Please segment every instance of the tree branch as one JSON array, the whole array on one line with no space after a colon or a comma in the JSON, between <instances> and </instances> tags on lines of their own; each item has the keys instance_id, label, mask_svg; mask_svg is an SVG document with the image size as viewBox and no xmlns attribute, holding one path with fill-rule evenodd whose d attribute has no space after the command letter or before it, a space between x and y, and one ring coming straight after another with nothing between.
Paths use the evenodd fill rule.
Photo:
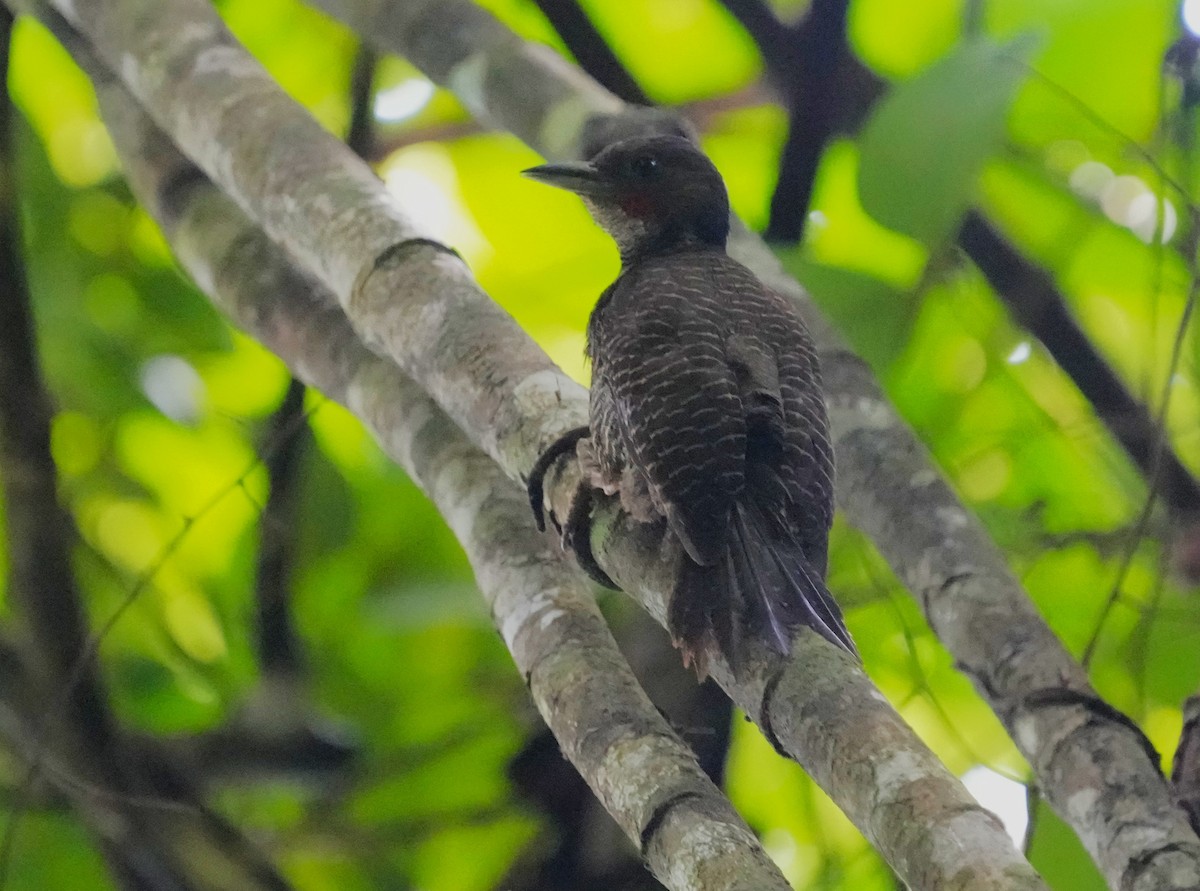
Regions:
<instances>
[{"instance_id":1,"label":"tree branch","mask_svg":"<svg viewBox=\"0 0 1200 891\"><path fill-rule=\"evenodd\" d=\"M598 31L577 0L533 0L561 38L582 69L608 90L626 102L650 106L651 101Z\"/></svg>"},{"instance_id":2,"label":"tree branch","mask_svg":"<svg viewBox=\"0 0 1200 891\"><path fill-rule=\"evenodd\" d=\"M788 133L780 161L778 178L771 200L769 221L764 237L772 242L795 243L802 237L821 156L834 131L839 100L839 72L848 53L845 31L849 0L813 0L805 18L792 30L792 39L787 49L792 60L781 67L793 73L783 92L788 99Z\"/></svg>"},{"instance_id":3,"label":"tree branch","mask_svg":"<svg viewBox=\"0 0 1200 891\"><path fill-rule=\"evenodd\" d=\"M771 76L778 90L786 90L790 79L783 71L785 60L795 59L791 49L793 41L793 29L779 19L772 7L766 0L721 0L721 4L753 38L760 50L768 67L779 66L773 70Z\"/></svg>"},{"instance_id":4,"label":"tree branch","mask_svg":"<svg viewBox=\"0 0 1200 891\"><path fill-rule=\"evenodd\" d=\"M566 753L643 854L652 870L672 888L784 889L788 887L752 835L637 686L586 589L549 540L535 532L522 491L504 478L492 461L467 443L449 419L388 361L373 356L360 342L332 298L291 266L282 253L168 144L115 83L100 81L102 105L136 191L161 221L181 260L224 310L287 360L296 373L354 411L439 506L463 544L501 632L540 709ZM713 875L727 878L707 885Z\"/></svg>"},{"instance_id":5,"label":"tree branch","mask_svg":"<svg viewBox=\"0 0 1200 891\"><path fill-rule=\"evenodd\" d=\"M349 94L351 114L345 137L346 145L359 157L370 160L374 155L375 134L373 100L374 96L374 81L377 64L376 52L364 42L357 50L351 72Z\"/></svg>"},{"instance_id":6,"label":"tree branch","mask_svg":"<svg viewBox=\"0 0 1200 891\"><path fill-rule=\"evenodd\" d=\"M840 502L855 523L868 534L920 599L930 623L997 712L1033 766L1051 804L1075 828L1114 886L1135 875L1149 887L1170 887L1180 874L1200 882L1200 844L1175 806L1141 734L1099 702L1084 673L1042 621L994 545L941 478L924 449L891 408L863 364L850 354L762 244L740 230L732 242L733 251L774 287L798 300L821 345L838 457ZM320 0L318 5L386 49L404 54L435 80L456 90L469 108L510 130L553 159L583 154L588 135L613 128L614 100L522 41L488 15L461 2L380 7L366 0ZM634 131L650 116L625 114L623 125ZM1094 803L1085 813L1070 804L1081 794ZM537 92L513 91L509 85L539 83ZM452 14L455 40L440 39ZM1075 690L1075 696L1046 697L1046 690ZM612 568L619 549L600 547ZM581 121L578 128L570 132L563 121ZM622 552L636 560L636 548Z\"/></svg>"},{"instance_id":7,"label":"tree branch","mask_svg":"<svg viewBox=\"0 0 1200 891\"><path fill-rule=\"evenodd\" d=\"M270 417L260 450L268 479L268 496L259 520L260 537L256 578L257 646L262 673L295 676L302 673L302 647L292 621L290 605L293 568L295 564L299 464L311 440L304 414L304 384L292 378L280 405Z\"/></svg>"},{"instance_id":8,"label":"tree branch","mask_svg":"<svg viewBox=\"0 0 1200 891\"><path fill-rule=\"evenodd\" d=\"M425 238L401 215L365 169L279 92L262 70L239 53L203 1L110 0L67 9L93 39L176 138L334 292L359 331L404 362L513 477L527 468L568 417L577 422L587 415L581 390L564 378L515 326L479 292L455 258ZM746 671L737 677L714 658L714 674L781 747L799 758L914 887L1041 888L1038 878L1015 851L996 820L978 805L909 730L846 655L804 631L787 666L765 648L750 652ZM554 546L513 519L526 509L520 490L478 482L482 464L425 474L413 467L476 558L476 570L484 589L530 565L529 553L555 554ZM429 405L406 405L390 376L381 394L357 378L322 381L323 389L346 393L347 402L384 435L385 448L412 461L452 437L442 423L428 442ZM629 558L609 563L662 622L676 554L616 520L622 531L608 539ZM631 836L650 829L655 839L681 828L673 814L696 808L694 792L662 799L665 784L656 777L652 788L629 790L625 761L606 765L598 775L600 796L610 801L614 782L639 819L622 823ZM270 342L311 371L349 347L295 350L307 335L294 327ZM521 585L517 616L540 613L550 592L577 578L560 567L561 579ZM591 699L573 694L555 699L557 726L576 729L575 711ZM613 736L612 721L595 736L560 738L569 756ZM585 692L616 670L603 664L596 673L559 675ZM427 9L441 33L463 34L441 6ZM331 315L309 306L303 321L326 334ZM355 374L392 375L389 365L364 357ZM536 80L540 96L569 95L558 80ZM475 507L501 498L505 510L484 522ZM573 634L572 661L601 645ZM516 657L533 681L549 664L526 667L519 640ZM242 126L251 105L261 127ZM197 276L205 287L214 284L211 266ZM677 885L689 878L671 871L668 878ZM528 88L512 107L528 106ZM172 190L174 208L186 197ZM551 704L539 702L549 720Z\"/></svg>"}]
</instances>

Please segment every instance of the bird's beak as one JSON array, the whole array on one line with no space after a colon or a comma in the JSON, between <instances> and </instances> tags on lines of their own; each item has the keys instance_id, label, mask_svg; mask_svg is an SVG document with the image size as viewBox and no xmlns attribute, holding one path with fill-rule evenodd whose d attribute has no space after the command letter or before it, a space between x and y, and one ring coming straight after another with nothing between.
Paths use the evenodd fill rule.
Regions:
<instances>
[{"instance_id":1,"label":"bird's beak","mask_svg":"<svg viewBox=\"0 0 1200 891\"><path fill-rule=\"evenodd\" d=\"M547 164L523 170L523 175L541 183L560 188L580 195L598 197L609 194L611 188L592 164L581 162L572 163Z\"/></svg>"}]
</instances>

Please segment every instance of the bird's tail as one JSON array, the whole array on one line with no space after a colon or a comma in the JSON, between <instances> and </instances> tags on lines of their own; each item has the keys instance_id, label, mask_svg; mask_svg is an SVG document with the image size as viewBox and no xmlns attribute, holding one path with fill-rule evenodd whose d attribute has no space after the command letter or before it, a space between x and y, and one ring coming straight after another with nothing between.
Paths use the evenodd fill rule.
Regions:
<instances>
[{"instance_id":1,"label":"bird's tail","mask_svg":"<svg viewBox=\"0 0 1200 891\"><path fill-rule=\"evenodd\" d=\"M703 567L685 556L669 608L669 626L677 646L683 650L685 664L693 664L702 675L707 671L703 654L704 640L709 634L730 661L736 661L736 645L739 633L756 635L781 654L788 654L794 629L805 625L857 657L857 652L838 607L819 572L810 565L797 538L753 505L737 504L732 512L728 551L718 563Z\"/></svg>"}]
</instances>

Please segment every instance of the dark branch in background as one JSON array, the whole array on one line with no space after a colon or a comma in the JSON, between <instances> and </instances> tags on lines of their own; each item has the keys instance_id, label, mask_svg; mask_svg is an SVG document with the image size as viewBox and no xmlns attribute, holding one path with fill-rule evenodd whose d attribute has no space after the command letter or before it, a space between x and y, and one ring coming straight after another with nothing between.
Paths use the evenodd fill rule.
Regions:
<instances>
[{"instance_id":1,"label":"dark branch in background","mask_svg":"<svg viewBox=\"0 0 1200 891\"><path fill-rule=\"evenodd\" d=\"M368 159L372 158L375 140L374 111L373 107L374 89L374 81L377 64L377 54L367 44L361 44L356 53L352 68L349 87L350 111L350 118L346 133L345 140L349 148L361 157Z\"/></svg>"},{"instance_id":2,"label":"dark branch in background","mask_svg":"<svg viewBox=\"0 0 1200 891\"><path fill-rule=\"evenodd\" d=\"M1175 511L1181 514L1200 514L1200 486L1172 449L1164 445L1160 456L1157 449L1162 438L1147 406L1135 398L1111 366L1105 362L1076 321L1049 272L1021 255L978 210L968 212L958 236L958 244L976 265L1020 325L1036 336L1048 349L1060 367L1070 377L1148 480L1157 472L1162 499Z\"/></svg>"},{"instance_id":3,"label":"dark branch in background","mask_svg":"<svg viewBox=\"0 0 1200 891\"><path fill-rule=\"evenodd\" d=\"M887 85L856 59L845 44L843 0L815 0L809 15L795 27L786 26L762 0L722 0L726 8L746 28L762 52L770 78L788 106L790 126L766 235L767 239L794 242L800 239L821 152L830 135L842 131L855 132ZM1200 484L1166 441L1158 454L1157 444L1162 441L1149 408L1137 399L1079 327L1050 272L1022 255L976 208L968 213L958 237L958 245L981 272L1015 319L1039 340L1094 408L1097 415L1149 481L1157 470L1163 500L1179 515L1200 516ZM797 68L796 52L816 59L808 69Z\"/></svg>"},{"instance_id":4,"label":"dark branch in background","mask_svg":"<svg viewBox=\"0 0 1200 891\"><path fill-rule=\"evenodd\" d=\"M257 641L261 670L266 674L299 676L303 668L302 645L295 629L291 613L291 595L296 558L300 478L300 469L311 442L304 406L305 385L293 377L280 404L268 422L259 454L268 474L269 495L260 519L260 541L257 568ZM363 158L370 158L374 145L373 86L377 57L365 44L356 53L350 74L349 89L350 116L345 138L348 146Z\"/></svg>"},{"instance_id":5,"label":"dark branch in background","mask_svg":"<svg viewBox=\"0 0 1200 891\"><path fill-rule=\"evenodd\" d=\"M76 661L87 645L88 632L71 568L72 524L57 499L57 476L50 445L50 426L53 410L40 370L19 227L15 184L14 111L6 89L0 99L0 468L6 509L10 599L29 636L28 644L43 695L55 696L76 670ZM71 690L69 707L75 731L91 738L91 744L102 751L110 745L113 729L101 680L90 665L79 670ZM5 9L0 12L0 73L7 73L12 15Z\"/></svg>"},{"instance_id":6,"label":"dark branch in background","mask_svg":"<svg viewBox=\"0 0 1200 891\"><path fill-rule=\"evenodd\" d=\"M268 476L269 494L259 521L260 539L257 567L257 634L260 668L265 674L300 675L303 667L302 646L296 633L291 614L291 593L296 556L300 465L311 441L304 413L305 386L293 377L280 404L268 422L261 455Z\"/></svg>"},{"instance_id":7,"label":"dark branch in background","mask_svg":"<svg viewBox=\"0 0 1200 891\"><path fill-rule=\"evenodd\" d=\"M534 0L537 6L561 38L582 69L613 93L626 102L648 106L653 102L645 93L596 28L577 0Z\"/></svg>"},{"instance_id":8,"label":"dark branch in background","mask_svg":"<svg viewBox=\"0 0 1200 891\"><path fill-rule=\"evenodd\" d=\"M311 449L312 438L304 405L305 385L293 376L278 408L269 420L259 452L268 474L269 494L261 516L256 588L258 653L264 685L253 693L228 725L197 737L172 740L170 744L184 757L189 756L215 781L292 776L316 777L345 768L359 748L344 728L315 714L306 690L302 641L296 631L292 611L292 594L297 557L302 464ZM345 141L360 157L369 158L375 145L373 102L377 54L364 44L356 52L347 88L350 112Z\"/></svg>"},{"instance_id":9,"label":"dark branch in background","mask_svg":"<svg viewBox=\"0 0 1200 891\"><path fill-rule=\"evenodd\" d=\"M115 733L102 682L91 663L77 664L88 644L88 631L71 566L72 524L57 497L57 476L50 445L52 406L41 375L18 221L14 145L15 113L7 89L12 14L0 9L0 73L6 80L0 100L0 472L6 516L9 598L22 629L21 647L32 670L27 676L36 687L29 695L60 706L44 713L31 732L36 743L29 747L31 756L47 745L82 763L86 757L88 779L118 788L122 785L114 766ZM33 760L6 822L0 853L0 885L4 882L10 864L24 798L35 779L40 765Z\"/></svg>"},{"instance_id":10,"label":"dark branch in background","mask_svg":"<svg viewBox=\"0 0 1200 891\"><path fill-rule=\"evenodd\" d=\"M90 634L72 567L73 521L57 498L57 474L50 447L51 400L40 371L18 220L14 167L14 111L6 89L0 92L0 464L6 517L10 600L22 630L21 651L9 654L2 693L0 735L27 771L16 793L0 845L0 886L6 882L14 858L18 824L31 787L40 776L64 794L93 835L113 875L126 888L216 889L221 881L248 891L286 891L288 885L233 827L203 807L184 775L172 764L123 735L112 714L96 662L97 644ZM11 13L0 8L0 72L7 76Z\"/></svg>"},{"instance_id":11,"label":"dark branch in background","mask_svg":"<svg viewBox=\"0 0 1200 891\"><path fill-rule=\"evenodd\" d=\"M789 28L778 23L764 32L763 54L772 59L767 65L788 107L788 132L782 153L777 181L771 200L769 221L764 236L769 242L796 243L802 237L821 156L835 128L841 98L837 75L849 53L845 34L848 0L814 0L803 21ZM759 3L752 0L734 0L726 5L745 27L764 16ZM755 18L751 19L748 7L755 9Z\"/></svg>"},{"instance_id":12,"label":"dark branch in background","mask_svg":"<svg viewBox=\"0 0 1200 891\"><path fill-rule=\"evenodd\" d=\"M779 19L774 10L766 0L723 0L722 5L752 37L764 58L777 89L782 92L787 90L791 79L785 71L788 63L796 61L791 51L793 42L793 28Z\"/></svg>"},{"instance_id":13,"label":"dark branch in background","mask_svg":"<svg viewBox=\"0 0 1200 891\"><path fill-rule=\"evenodd\" d=\"M778 179L772 196L769 222L765 235L768 241L795 242L802 238L820 159L832 134L837 95L835 75L847 50L845 30L848 0L815 0L810 11L795 33L796 79L792 86L795 92L789 103L789 128L782 155Z\"/></svg>"}]
</instances>

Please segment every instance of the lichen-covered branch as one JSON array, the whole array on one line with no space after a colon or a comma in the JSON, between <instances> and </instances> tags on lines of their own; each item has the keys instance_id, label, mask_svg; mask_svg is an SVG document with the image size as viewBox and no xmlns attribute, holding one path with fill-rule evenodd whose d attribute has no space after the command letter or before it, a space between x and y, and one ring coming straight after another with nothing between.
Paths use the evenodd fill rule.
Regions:
<instances>
[{"instance_id":1,"label":"lichen-covered branch","mask_svg":"<svg viewBox=\"0 0 1200 891\"><path fill-rule=\"evenodd\" d=\"M551 544L534 530L522 491L505 478L492 460L468 443L449 419L390 362L367 352L327 293L288 264L282 253L156 132L120 87L110 82L100 88L103 107L136 190L162 223L182 262L221 308L285 359L299 376L358 413L379 440L435 501L463 544L501 632L542 713L567 754L664 883L674 889L784 889L788 887L755 838L639 688L584 585Z\"/></svg>"},{"instance_id":2,"label":"lichen-covered branch","mask_svg":"<svg viewBox=\"0 0 1200 891\"><path fill-rule=\"evenodd\" d=\"M1074 827L1113 887L1165 888L1200 884L1200 843L1175 805L1140 732L1097 700L1084 672L1045 624L977 520L962 506L913 434L893 410L864 364L852 355L759 240L743 231L737 233L731 249L774 287L798 300L821 344L838 461L839 499L851 520L870 536L921 602L933 628L981 690L1030 761L1048 801ZM543 49L521 41L488 14L466 2L385 3L380 0L319 0L315 3L385 49L402 54L438 82L452 88L473 112L511 131L553 159L585 154L585 143L602 130L662 123L646 113L622 116L617 101ZM601 546L598 551L612 560L616 550Z\"/></svg>"},{"instance_id":3,"label":"lichen-covered branch","mask_svg":"<svg viewBox=\"0 0 1200 891\"><path fill-rule=\"evenodd\" d=\"M343 147L312 126L291 119L303 114L274 93L258 67L237 53L206 4L193 0L154 4L113 1L73 8L77 18L170 132L335 292L356 327L400 359L512 476L531 465L547 434L565 418L585 416L583 397L476 288L454 256L422 239L388 202L383 192L348 165ZM805 764L913 887L1040 888L1042 883L1012 847L1001 828L924 747L849 659L809 633L797 644L798 657L784 667L773 654L754 652L746 673L736 678L720 663L713 670L735 698L784 750ZM547 618L558 618L546 592L574 590L574 576L558 563L554 581L539 576L536 585L519 577L534 553L549 556L554 548L514 519L525 507L518 490L481 482L486 460L473 453L455 458L459 465L418 473L475 556L484 588L507 582L496 609L515 596L514 625L502 624L524 669L527 656L519 629L569 635L576 648L556 651L527 669L535 681L547 670L570 694L554 699L555 718L575 727L575 713L612 668L579 672L573 660L598 642ZM295 326L262 335L292 360L301 375L344 397L381 435L386 447L419 470L427 449L442 448L450 436L448 423L433 420L428 403L408 403L397 390L391 364L354 353L350 380L344 377L353 339L332 348L326 338L337 309L309 306ZM624 547L617 574L661 618L674 556L617 519L611 554ZM624 823L628 832L655 827L654 838L669 838L689 824L674 818L701 805L691 792L662 798L673 773L668 772L630 802L638 819ZM572 755L601 744L621 751L621 759L602 763L597 785L603 798L632 781L621 778L642 753L613 740L611 723L585 738L562 737ZM228 282L227 269L259 269L262 258L244 267L225 255L220 280L198 269L197 277L207 289ZM188 191L163 188L165 207L179 208ZM486 522L476 512L494 498L505 502ZM314 142L301 153L293 145L301 136ZM671 868L690 867L687 858L669 861ZM702 840L684 832L682 839L703 848ZM253 112L260 126L244 127ZM665 821L654 816L670 803ZM688 876L668 873L674 885ZM321 236L300 231L311 224Z\"/></svg>"}]
</instances>

